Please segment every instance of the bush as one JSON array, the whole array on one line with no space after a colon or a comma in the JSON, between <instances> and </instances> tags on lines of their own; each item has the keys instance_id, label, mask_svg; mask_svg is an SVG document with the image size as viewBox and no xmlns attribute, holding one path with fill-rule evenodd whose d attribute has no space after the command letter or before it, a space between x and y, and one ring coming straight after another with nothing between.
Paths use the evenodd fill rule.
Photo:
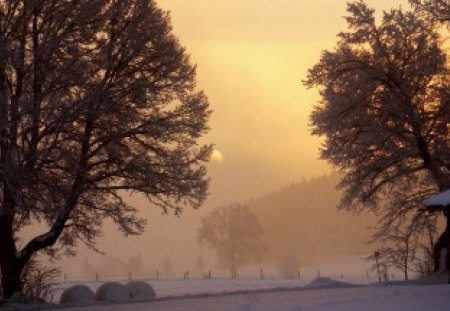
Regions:
<instances>
[{"instance_id":1,"label":"bush","mask_svg":"<svg viewBox=\"0 0 450 311\"><path fill-rule=\"evenodd\" d=\"M21 302L26 303L30 302L37 303L41 303L50 302L53 298L55 290L54 285L61 272L60 268L43 265L33 256L23 270L21 275L22 289L22 293L12 298L17 302ZM3 294L0 285L0 301L4 300ZM0 283L1 281L1 273L0 275Z\"/></svg>"}]
</instances>

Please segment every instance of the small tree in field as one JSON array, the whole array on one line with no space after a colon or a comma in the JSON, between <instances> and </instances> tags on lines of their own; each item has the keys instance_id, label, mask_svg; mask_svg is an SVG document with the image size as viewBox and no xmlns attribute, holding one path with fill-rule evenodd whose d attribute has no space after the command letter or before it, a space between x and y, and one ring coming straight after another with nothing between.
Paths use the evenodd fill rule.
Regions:
<instances>
[{"instance_id":1,"label":"small tree in field","mask_svg":"<svg viewBox=\"0 0 450 311\"><path fill-rule=\"evenodd\" d=\"M172 260L171 262L170 258L165 258L165 259L162 264L162 269L166 276L167 278L172 271Z\"/></svg>"},{"instance_id":2,"label":"small tree in field","mask_svg":"<svg viewBox=\"0 0 450 311\"><path fill-rule=\"evenodd\" d=\"M309 87L319 87L322 100L315 108L311 117L314 134L326 137L320 156L340 169L343 175L340 186L345 192L339 207L358 212L365 210L376 212L381 215L378 236L392 228L404 226L406 219L414 220L415 231L424 233L427 214L419 210L422 200L430 195L450 188L450 81L448 75L446 54L442 48L440 38L433 23L417 14L396 9L384 13L381 23L375 23L374 12L363 1L348 4L348 31L339 34L339 41L334 51L324 51L318 64L311 68L305 84ZM439 255L441 247L450 247L450 222L447 214L447 228L435 246L435 255Z\"/></svg>"},{"instance_id":3,"label":"small tree in field","mask_svg":"<svg viewBox=\"0 0 450 311\"><path fill-rule=\"evenodd\" d=\"M217 208L202 219L202 224L198 231L198 240L200 244L206 245L216 250L219 259L224 265L228 267L232 278L237 278L237 270L239 266L248 261L259 256L264 247L261 238L263 231L256 216L250 210L247 206L241 205L227 206L229 207Z\"/></svg>"},{"instance_id":4,"label":"small tree in field","mask_svg":"<svg viewBox=\"0 0 450 311\"><path fill-rule=\"evenodd\" d=\"M379 252L381 255L381 261L389 267L394 268L400 270L403 274L405 280L409 280L410 274L413 270L416 259L417 239L413 236L412 232L406 230L404 231L398 230L395 232L387 235L385 239L387 240L387 245L381 248Z\"/></svg>"},{"instance_id":5,"label":"small tree in field","mask_svg":"<svg viewBox=\"0 0 450 311\"><path fill-rule=\"evenodd\" d=\"M205 267L205 261L202 255L198 255L198 256L195 261L194 266L196 272L200 274L204 271Z\"/></svg>"},{"instance_id":6,"label":"small tree in field","mask_svg":"<svg viewBox=\"0 0 450 311\"><path fill-rule=\"evenodd\" d=\"M95 239L101 232L102 219L111 218L125 234L140 234L143 230L145 221L136 215L136 210L121 198L124 191L143 194L153 205L180 213L185 206L199 207L207 195L208 180L205 175L204 162L208 160L211 150L210 146L199 145L197 141L207 130L207 121L210 113L205 95L195 90L195 67L190 64L188 55L172 32L169 15L158 8L154 0L111 1L107 0L80 0L6 1L0 0L0 259L1 283L6 299L22 289L20 274L34 253L55 247L71 252L80 240L93 248ZM28 241L20 240L20 230L37 222L48 224L45 231Z\"/></svg>"},{"instance_id":7,"label":"small tree in field","mask_svg":"<svg viewBox=\"0 0 450 311\"><path fill-rule=\"evenodd\" d=\"M297 256L293 254L289 254L284 256L279 259L278 264L278 269L280 273L283 278L292 279L297 278L299 273L299 260Z\"/></svg>"}]
</instances>

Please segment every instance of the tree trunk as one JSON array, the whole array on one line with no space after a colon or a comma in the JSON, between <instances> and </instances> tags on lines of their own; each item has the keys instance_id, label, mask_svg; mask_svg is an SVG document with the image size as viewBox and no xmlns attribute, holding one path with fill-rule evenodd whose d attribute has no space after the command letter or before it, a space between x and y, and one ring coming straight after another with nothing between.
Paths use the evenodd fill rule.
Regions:
<instances>
[{"instance_id":1,"label":"tree trunk","mask_svg":"<svg viewBox=\"0 0 450 311\"><path fill-rule=\"evenodd\" d=\"M443 211L446 218L446 227L444 231L439 238L437 242L434 246L433 252L434 266L434 271L436 272L446 269L444 270L449 270L450 264L449 260L450 260L450 220L447 211ZM443 248L447 248L447 252L445 264L446 265L445 267L441 267L441 252Z\"/></svg>"},{"instance_id":2,"label":"tree trunk","mask_svg":"<svg viewBox=\"0 0 450 311\"><path fill-rule=\"evenodd\" d=\"M12 223L12 216L3 214L0 218L0 261L1 283L4 299L8 299L12 297L15 292L22 292L22 286L20 278L24 265L24 263L16 257L16 248L13 234ZM9 201L5 199L6 204ZM5 204L5 208L9 205Z\"/></svg>"},{"instance_id":3,"label":"tree trunk","mask_svg":"<svg viewBox=\"0 0 450 311\"><path fill-rule=\"evenodd\" d=\"M1 272L1 276L2 280L1 281L2 291L5 299L11 298L16 293L22 293L21 274L24 266L20 264L16 261L15 263L14 261L10 262L2 261L0 264Z\"/></svg>"},{"instance_id":4,"label":"tree trunk","mask_svg":"<svg viewBox=\"0 0 450 311\"><path fill-rule=\"evenodd\" d=\"M230 273L231 279L236 279L237 277L237 267L235 261L233 260L230 264Z\"/></svg>"}]
</instances>

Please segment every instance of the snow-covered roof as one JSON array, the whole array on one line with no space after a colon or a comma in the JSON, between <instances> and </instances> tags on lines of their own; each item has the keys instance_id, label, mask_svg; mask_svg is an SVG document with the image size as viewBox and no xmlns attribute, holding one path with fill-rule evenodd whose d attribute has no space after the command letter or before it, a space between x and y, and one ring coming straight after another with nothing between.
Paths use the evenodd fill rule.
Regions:
<instances>
[{"instance_id":1,"label":"snow-covered roof","mask_svg":"<svg viewBox=\"0 0 450 311\"><path fill-rule=\"evenodd\" d=\"M435 206L449 207L450 205L450 189L440 193L432 196L428 198L423 201L423 204L428 207Z\"/></svg>"}]
</instances>

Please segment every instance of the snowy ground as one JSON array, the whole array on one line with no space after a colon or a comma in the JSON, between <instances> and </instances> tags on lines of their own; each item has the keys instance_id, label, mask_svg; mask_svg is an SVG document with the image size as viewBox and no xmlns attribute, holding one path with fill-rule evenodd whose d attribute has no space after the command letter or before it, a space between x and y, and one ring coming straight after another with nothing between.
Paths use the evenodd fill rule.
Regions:
<instances>
[{"instance_id":1,"label":"snowy ground","mask_svg":"<svg viewBox=\"0 0 450 311\"><path fill-rule=\"evenodd\" d=\"M258 279L241 279L233 280L232 279L195 279L185 280L181 279L143 280L151 284L155 290L157 297L168 297L189 295L208 294L227 293L240 291L253 290L275 289L279 288L290 289L304 286L312 280L307 280L267 279L262 280ZM89 281L85 282L68 282L61 285L54 298L55 303L59 301L59 297L62 290L73 285L82 284L86 285L94 291L104 282ZM124 283L129 282L126 280L118 281Z\"/></svg>"},{"instance_id":2,"label":"snowy ground","mask_svg":"<svg viewBox=\"0 0 450 311\"><path fill-rule=\"evenodd\" d=\"M48 305L47 309L55 311L145 311L149 310L156 311L327 311L391 311L427 311L450 310L450 285L419 285L418 283L390 282L386 284L349 284L349 280L343 279L335 280L327 278L314 279L316 280L252 279L240 279L236 280L224 279L204 280L200 279L182 280L177 279L159 280L154 280L150 282L156 290L157 299L138 302L116 303L97 303L89 305L68 306L58 305ZM86 284L94 290L103 282L68 282L61 285L62 288L77 284ZM6 310L16 310L15 306L6 306ZM41 305L36 308L42 310L46 308ZM27 306L26 309L33 310L34 306Z\"/></svg>"},{"instance_id":3,"label":"snowy ground","mask_svg":"<svg viewBox=\"0 0 450 311\"><path fill-rule=\"evenodd\" d=\"M351 311L420 311L450 311L450 285L430 285L426 286L414 285L393 285L381 286L373 285L369 286L346 288L318 289L276 290L272 292L256 292L237 294L221 294L191 298L164 298L160 300L136 303L118 304L104 304L66 308L57 308L51 310L72 311L108 311L145 311L149 310L156 311L298 311L302 310L327 311L336 311L340 310Z\"/></svg>"}]
</instances>

